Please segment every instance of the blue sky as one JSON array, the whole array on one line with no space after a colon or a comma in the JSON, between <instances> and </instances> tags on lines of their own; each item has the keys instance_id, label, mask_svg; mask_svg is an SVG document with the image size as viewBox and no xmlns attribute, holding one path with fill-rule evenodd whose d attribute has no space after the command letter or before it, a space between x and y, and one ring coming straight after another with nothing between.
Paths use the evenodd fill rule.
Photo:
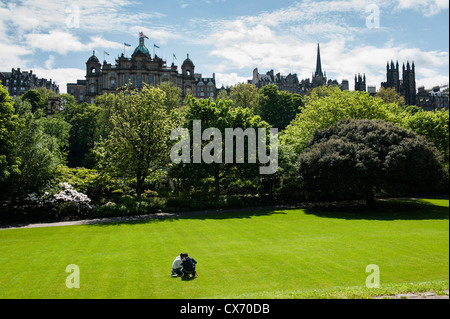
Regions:
<instances>
[{"instance_id":1,"label":"blue sky","mask_svg":"<svg viewBox=\"0 0 450 319\"><path fill-rule=\"evenodd\" d=\"M123 42L131 44L132 48L126 48L126 54L130 55L138 43L138 35L140 31L147 35L146 45L153 53L153 44L159 45L156 54L171 64L175 53L175 64L180 67L188 52L196 67L196 72L210 78L215 72L218 85L231 85L251 79L254 67L264 74L271 69L282 74L295 73L302 79L310 77L315 67L317 43L320 42L323 68L330 79L348 79L352 90L354 74L365 73L368 85L380 86L380 82L385 81L386 62L392 60L402 63L415 61L417 86L431 87L449 82L449 4L447 0L408 0L386 1L332 0L328 1L218 0L176 0L154 1L130 0L81 0L77 1L55 0L26 0L8 1L0 0L0 71L9 71L13 68L30 69L39 76L56 80L62 92L66 92L66 83L84 78L86 61L95 49L98 57L114 64L115 57L124 52Z\"/></svg>"}]
</instances>

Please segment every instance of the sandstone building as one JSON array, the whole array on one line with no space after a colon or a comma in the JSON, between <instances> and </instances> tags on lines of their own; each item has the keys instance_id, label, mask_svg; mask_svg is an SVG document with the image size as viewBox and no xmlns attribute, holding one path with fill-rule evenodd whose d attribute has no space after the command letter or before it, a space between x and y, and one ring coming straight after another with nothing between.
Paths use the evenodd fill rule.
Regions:
<instances>
[{"instance_id":1,"label":"sandstone building","mask_svg":"<svg viewBox=\"0 0 450 319\"><path fill-rule=\"evenodd\" d=\"M210 78L204 78L201 74L195 73L195 66L188 54L181 67L181 73L179 73L178 68L173 62L169 68L165 61L156 55L152 57L143 40L147 37L140 32L139 40L139 44L134 51L130 59L123 54L116 59L116 64L113 65L105 61L101 64L94 51L93 55L86 61L86 74L85 79L77 80L77 83L67 83L67 92L75 97L77 101L81 102L94 103L96 96L106 93L112 93L116 92L117 88L128 85L132 88L138 88L142 87L144 83L154 86L164 83L172 83L180 89L181 93L181 100L189 94L199 98L207 98L216 96L216 87L215 74Z\"/></svg>"}]
</instances>

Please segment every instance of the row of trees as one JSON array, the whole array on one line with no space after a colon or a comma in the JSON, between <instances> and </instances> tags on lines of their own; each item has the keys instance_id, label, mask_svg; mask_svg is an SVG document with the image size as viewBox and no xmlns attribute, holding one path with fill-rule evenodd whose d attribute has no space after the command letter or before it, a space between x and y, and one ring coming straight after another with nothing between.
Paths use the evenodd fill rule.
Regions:
<instances>
[{"instance_id":1,"label":"row of trees","mask_svg":"<svg viewBox=\"0 0 450 319\"><path fill-rule=\"evenodd\" d=\"M166 195L172 192L179 195L190 196L196 192L220 194L268 194L280 199L299 200L307 198L323 199L366 198L371 204L374 194L406 194L412 191L440 191L448 179L449 145L449 111L426 112L414 106L405 106L394 92L381 92L377 98L363 92L342 91L336 87L319 87L304 98L297 94L280 91L272 84L258 90L252 84L239 84L231 88L230 92L221 92L217 100L199 100L189 96L180 107L178 89L170 84L135 91L123 88L115 94L106 94L98 97L95 104L77 103L71 95L61 94L63 111L48 118L43 111L45 94L30 91L21 98L12 100L5 89L0 86L0 184L2 201L13 202L25 197L31 193L56 192L56 185L77 174L78 189L94 196L100 202L108 202L112 193L125 194L125 183L132 187L132 193L139 198L143 195ZM175 164L170 161L169 151L177 141L170 138L173 128L186 128L192 137L194 120L201 120L202 128L215 127L224 137L226 128L253 129L275 127L279 130L278 171L272 175L258 174L259 163L238 164L221 162L190 164L185 163ZM202 145L209 143L213 137L209 137Z\"/></svg>"}]
</instances>

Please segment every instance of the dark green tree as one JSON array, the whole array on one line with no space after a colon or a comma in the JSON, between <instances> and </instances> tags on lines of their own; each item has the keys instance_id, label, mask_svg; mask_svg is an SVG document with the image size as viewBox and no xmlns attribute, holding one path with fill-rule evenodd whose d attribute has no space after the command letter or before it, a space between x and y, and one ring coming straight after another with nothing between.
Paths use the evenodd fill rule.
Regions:
<instances>
[{"instance_id":1,"label":"dark green tree","mask_svg":"<svg viewBox=\"0 0 450 319\"><path fill-rule=\"evenodd\" d=\"M299 172L305 191L309 196L324 200L356 199L365 198L368 206L374 206L374 196L377 191L383 191L391 195L408 195L406 194L438 191L448 177L442 164L439 152L424 138L410 131L380 120L343 120L326 129L316 131L313 136L310 145L300 157L299 164Z\"/></svg>"},{"instance_id":2,"label":"dark green tree","mask_svg":"<svg viewBox=\"0 0 450 319\"><path fill-rule=\"evenodd\" d=\"M97 134L101 128L100 120L101 120L104 109L96 105L84 103L79 104L75 103L68 103L62 113L65 120L71 125L68 149L68 165L71 167L83 167L92 168L95 163L91 150L93 149L95 141L98 140Z\"/></svg>"},{"instance_id":3,"label":"dark green tree","mask_svg":"<svg viewBox=\"0 0 450 319\"><path fill-rule=\"evenodd\" d=\"M296 94L292 94L286 91L279 91L276 85L271 84L263 87L259 90L259 105L256 110L256 113L261 116L262 119L280 130L284 130L296 116L301 110L304 104L300 95Z\"/></svg>"},{"instance_id":4,"label":"dark green tree","mask_svg":"<svg viewBox=\"0 0 450 319\"><path fill-rule=\"evenodd\" d=\"M21 96L21 99L30 103L31 105L31 111L34 112L39 109L43 109L46 110L46 105L47 101L43 95L37 90L31 89Z\"/></svg>"}]
</instances>

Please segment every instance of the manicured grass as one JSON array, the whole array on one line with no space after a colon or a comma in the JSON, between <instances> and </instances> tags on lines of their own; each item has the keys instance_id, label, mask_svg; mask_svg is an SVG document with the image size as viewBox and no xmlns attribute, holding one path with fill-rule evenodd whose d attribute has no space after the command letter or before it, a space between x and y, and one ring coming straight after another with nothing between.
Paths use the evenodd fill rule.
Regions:
<instances>
[{"instance_id":1,"label":"manicured grass","mask_svg":"<svg viewBox=\"0 0 450 319\"><path fill-rule=\"evenodd\" d=\"M182 218L129 223L0 230L0 298L241 298L321 298L334 291L329 297L366 297L368 293L365 287L367 264L379 265L381 288L403 286L409 283L438 282L437 289L448 286L449 272L449 245L448 200L419 200L386 205L378 211L366 212L357 209L319 210L298 209L191 216ZM198 278L189 282L170 277L171 264L176 255L186 251L198 261ZM65 270L68 264L77 264L80 270L80 288L68 289L64 283L68 274ZM342 288L351 293L341 295Z\"/></svg>"}]
</instances>

